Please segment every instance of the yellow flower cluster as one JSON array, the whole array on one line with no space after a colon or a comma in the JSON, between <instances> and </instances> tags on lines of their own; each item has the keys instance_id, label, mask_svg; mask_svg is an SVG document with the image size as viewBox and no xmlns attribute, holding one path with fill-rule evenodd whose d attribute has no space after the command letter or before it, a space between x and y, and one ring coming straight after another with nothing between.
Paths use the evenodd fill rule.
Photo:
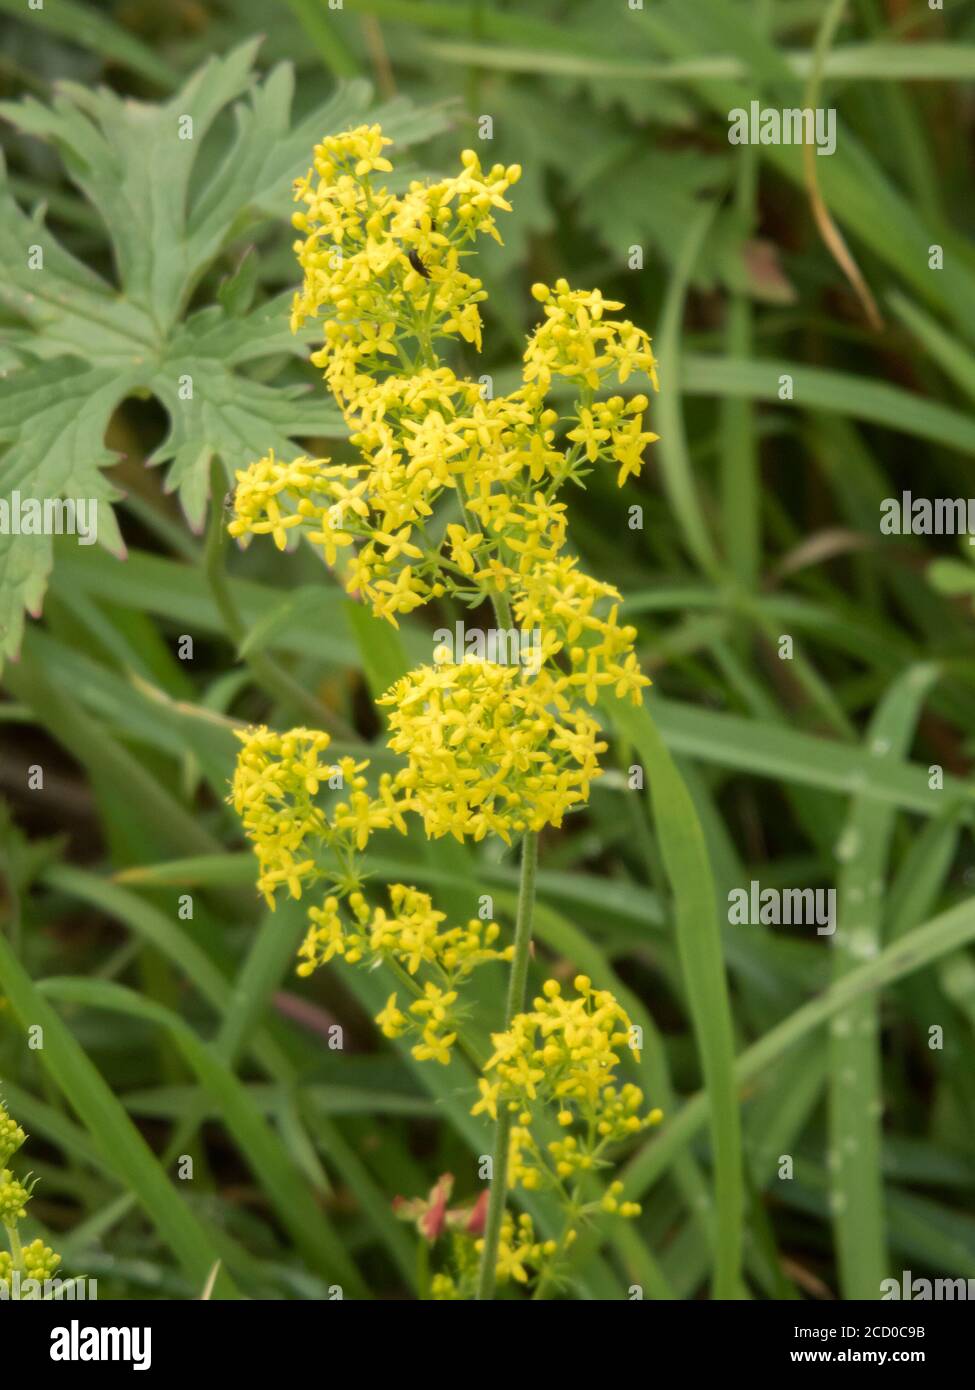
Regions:
<instances>
[{"instance_id":1,"label":"yellow flower cluster","mask_svg":"<svg viewBox=\"0 0 975 1390\"><path fill-rule=\"evenodd\" d=\"M244 824L245 832L254 845L259 862L258 888L272 907L276 889L285 885L293 898L301 898L303 884L319 876L315 852L330 836L329 822L316 800L322 784L342 785L344 771L350 771L355 785L355 764L342 770L320 760L331 741L328 733L299 728L280 735L262 726L237 734L243 744L238 756L230 800Z\"/></svg>"},{"instance_id":2,"label":"yellow flower cluster","mask_svg":"<svg viewBox=\"0 0 975 1390\"><path fill-rule=\"evenodd\" d=\"M475 967L513 956L493 922L449 927L427 894L402 884L390 885L388 908L367 902L359 859L374 831L406 831L406 817L417 815L429 837L512 839L553 825L586 802L606 745L590 710L607 691L638 704L649 681L638 668L635 628L620 621L620 592L584 573L567 549L567 510L559 491L599 467L612 467L619 487L641 472L646 448L658 438L646 425L647 395L618 393L636 373L658 388L651 340L596 290L571 289L565 280L531 290L545 316L525 347L520 383L496 396L490 378L470 379L440 360L438 343L481 348L483 284L461 267L478 235L500 239L495 218L520 175L518 166L484 168L470 150L453 177L390 191L389 140L375 124L323 140L296 189L295 248L304 279L293 303L292 329L316 321L323 345L313 356L344 416L356 461L265 456L238 472L231 534L242 542L267 534L281 550L299 531L337 572L345 589L390 623L430 602L452 599L470 609L491 601L500 625L539 635L532 662L443 654L399 680L378 702L388 710L388 745L405 763L370 787L366 762L327 759L328 735L301 727L280 735L262 727L244 733L231 797L259 859L259 888L272 907L279 890L298 898L320 883L326 893L310 907L298 971L305 976L332 959L391 968L398 985L375 1020L388 1038L410 1037L416 1058L449 1063L464 1013L460 987ZM660 1111L645 1113L640 1088L615 1080L631 1024L616 1000L580 975L570 1000L554 981L494 1042L473 1114L513 1114L509 1160L512 1181L526 1189L552 1188L563 1199L569 1220L560 1241L538 1241L529 1217L504 1214L497 1265L498 1280L545 1285L575 1236L576 1223L597 1210L635 1216L616 1183L590 1200L591 1176L609 1165L605 1150L660 1119ZM476 1272L471 1231L459 1277L435 1276L434 1297L466 1297Z\"/></svg>"},{"instance_id":3,"label":"yellow flower cluster","mask_svg":"<svg viewBox=\"0 0 975 1390\"><path fill-rule=\"evenodd\" d=\"M26 1133L9 1114L0 1101L0 1168L4 1168L12 1156L26 1141Z\"/></svg>"},{"instance_id":4,"label":"yellow flower cluster","mask_svg":"<svg viewBox=\"0 0 975 1390\"><path fill-rule=\"evenodd\" d=\"M475 153L464 151L458 175L431 184L414 181L400 197L375 178L392 170L383 150L391 143L378 126L362 127L323 141L315 150L313 168L296 183L295 197L304 207L292 220L304 237L294 244L305 278L293 304L293 328L319 318L325 345L314 356L342 410L362 462L336 465L324 460L277 461L271 453L238 473L236 513L228 529L239 539L270 533L282 549L290 530L300 527L333 567L341 561L342 583L395 626L400 616L447 594L472 603L490 594L519 593L526 577L571 563L560 555L566 539L565 509L555 496L566 481L581 482L589 466L605 459L616 467L619 486L641 470L644 449L658 437L643 427L647 396L595 398L610 380L620 385L639 370L656 386L656 362L646 333L611 314L623 306L595 291L571 290L565 281L532 287L546 317L527 343L521 386L495 397L487 384L459 376L437 357L436 342L459 338L480 348L482 284L459 268L469 243L482 233L500 240L494 213L511 210L505 195L521 174L517 166L482 169ZM601 664L605 652L598 642L586 647L585 690L593 690L592 669L637 700L646 681L635 669L632 628L619 628L614 616L606 619L615 637L605 657L625 662L626 678ZM580 397L567 417L546 404L546 393L557 376L575 385ZM438 522L443 494L451 492L464 521ZM620 601L610 586L597 586L587 598ZM542 626L552 616L535 595Z\"/></svg>"},{"instance_id":5,"label":"yellow flower cluster","mask_svg":"<svg viewBox=\"0 0 975 1390\"><path fill-rule=\"evenodd\" d=\"M11 1170L6 1168L0 1171L0 1223L11 1227L26 1216L26 1206L31 1196L29 1189L15 1179Z\"/></svg>"},{"instance_id":6,"label":"yellow flower cluster","mask_svg":"<svg viewBox=\"0 0 975 1390\"><path fill-rule=\"evenodd\" d=\"M422 968L433 977L416 986L417 997L402 1014L393 995L377 1020L385 1035L392 1038L413 1030L418 1036L413 1055L447 1064L456 1035L458 985L478 966L492 960L510 960L513 947L497 947L500 929L496 923L472 919L467 924L444 928L445 914L435 910L428 894L396 882L389 887L391 912L369 905L361 889L363 875L356 859L374 830L394 827L405 833L404 810L413 810L411 797L396 798L399 780L384 774L379 781L378 796L370 796L363 773L369 764L345 756L333 764L321 761L331 742L328 733L299 728L280 735L262 726L238 734L242 742L230 797L259 859L258 887L273 910L279 889L299 900L310 885L325 882L334 890L308 910L309 929L299 951L298 973L304 977L337 955L350 964L392 963L414 978ZM344 794L326 809L319 800L328 790Z\"/></svg>"},{"instance_id":7,"label":"yellow flower cluster","mask_svg":"<svg viewBox=\"0 0 975 1390\"><path fill-rule=\"evenodd\" d=\"M303 456L291 462L278 461L271 450L267 456L236 473L235 516L228 526L229 533L247 543L252 535L271 534L279 551L286 548L289 530L302 526L309 527L309 540L321 546L330 564L335 564L338 548L353 544L353 534L348 528L358 517L367 517L369 510L360 495L366 484L355 482L355 470L337 466L331 469L325 460L310 460Z\"/></svg>"},{"instance_id":8,"label":"yellow flower cluster","mask_svg":"<svg viewBox=\"0 0 975 1390\"><path fill-rule=\"evenodd\" d=\"M511 1280L524 1285L532 1278L537 1278L557 1253L559 1246L555 1240L540 1242L536 1237L532 1218L525 1212L516 1219L506 1211L502 1224L497 1263L497 1280L502 1284ZM477 1250L483 1249L483 1239L477 1242Z\"/></svg>"},{"instance_id":9,"label":"yellow flower cluster","mask_svg":"<svg viewBox=\"0 0 975 1390\"><path fill-rule=\"evenodd\" d=\"M539 1280L553 1278L556 1256L574 1242L576 1232L571 1231L563 1244L551 1239L542 1241L537 1238L532 1217L525 1212L516 1218L506 1211L502 1221L495 1275L499 1285L514 1283L523 1287ZM435 1301L463 1301L474 1297L478 1264L475 1256L483 1252L484 1240L456 1236L453 1242L453 1274L443 1271L434 1275L431 1281L431 1298Z\"/></svg>"},{"instance_id":10,"label":"yellow flower cluster","mask_svg":"<svg viewBox=\"0 0 975 1390\"><path fill-rule=\"evenodd\" d=\"M19 1265L10 1252L0 1251L0 1284L5 1284L9 1287L15 1270L19 1268L21 1273L21 1289L27 1280L35 1280L41 1283L46 1280L54 1278L57 1270L61 1263L61 1256L57 1254L40 1239L35 1240L21 1247Z\"/></svg>"},{"instance_id":11,"label":"yellow flower cluster","mask_svg":"<svg viewBox=\"0 0 975 1390\"><path fill-rule=\"evenodd\" d=\"M395 965L412 978L422 971L428 978L414 986L415 996L404 1012L397 1006L398 992L392 993L376 1020L385 1037L394 1038L410 1033L418 1038L411 1051L418 1060L435 1060L448 1065L462 1011L458 1006L458 986L477 967L489 961L512 959L513 946L496 947L501 930L496 923L472 919L466 925L444 928L445 914L434 910L430 896L407 885L393 884L388 888L392 912L370 906L361 892L353 890L347 898L352 920L343 916L338 895L328 895L322 907L312 907L309 912L310 928L299 951L298 975L307 975L337 955L348 963L372 965L380 960Z\"/></svg>"},{"instance_id":12,"label":"yellow flower cluster","mask_svg":"<svg viewBox=\"0 0 975 1390\"><path fill-rule=\"evenodd\" d=\"M636 628L618 624L619 593L613 586L597 580L579 570L575 558L563 556L540 565L521 580L521 592L515 597L513 608L521 628L541 631L544 659L554 665L556 685L562 695L579 692L591 705L596 703L600 688L612 688L618 698L629 697L635 705L642 701L642 689L651 683L641 672L633 647ZM602 599L611 601L609 612L603 617L596 610ZM562 660L562 666L555 665L556 657Z\"/></svg>"},{"instance_id":13,"label":"yellow flower cluster","mask_svg":"<svg viewBox=\"0 0 975 1390\"><path fill-rule=\"evenodd\" d=\"M407 758L405 768L381 775L374 795L364 774L370 763L344 757L331 764L325 757L331 741L327 732L298 728L281 735L262 726L238 733L242 743L230 798L258 855L258 888L271 906L279 888L298 900L309 883L327 879L353 893L360 884L353 860L375 830L395 829L406 834L405 815L419 814L428 836L482 839L491 832L510 843L512 836L547 825L560 825L566 813L587 801L591 780L599 774L598 756L606 749L595 720L565 697L578 676L554 677L545 669L533 676L519 666L469 659L419 668L400 680L378 703L390 706L388 747ZM377 924L371 924L364 899L350 934L329 898L309 913L313 926L303 949L306 973L338 953L354 961L370 938L369 954L376 956ZM326 811L319 799L328 789L345 793ZM326 849L339 867L327 868L321 861Z\"/></svg>"},{"instance_id":14,"label":"yellow flower cluster","mask_svg":"<svg viewBox=\"0 0 975 1390\"><path fill-rule=\"evenodd\" d=\"M360 594L380 616L397 625L398 616L447 593L464 598L482 596L488 583L503 589L521 566L554 551L565 541L564 508L535 487L544 467L554 468L564 457L553 447L555 414L522 392L486 399L481 386L438 364L363 385L348 416L351 443L359 449L366 471L360 482L370 509L366 541L358 548L343 577L349 591ZM472 526L451 522L445 535L437 527L438 503L451 491L454 506L468 507Z\"/></svg>"},{"instance_id":15,"label":"yellow flower cluster","mask_svg":"<svg viewBox=\"0 0 975 1390\"><path fill-rule=\"evenodd\" d=\"M326 732L297 727L282 735L260 726L236 733L243 745L238 755L230 801L242 819L247 836L254 845L259 862L258 888L272 908L276 891L285 886L292 898L301 899L304 884L327 877L350 892L360 883L353 863L355 852L364 850L373 831L394 828L406 834L402 811L409 807L396 799L394 779L388 773L380 775L375 796L368 791L368 779L363 775L371 763L344 756L331 763L320 760L332 741ZM326 812L317 799L327 790L345 793ZM324 868L319 853L327 848L340 865L339 871Z\"/></svg>"},{"instance_id":16,"label":"yellow flower cluster","mask_svg":"<svg viewBox=\"0 0 975 1390\"><path fill-rule=\"evenodd\" d=\"M25 1132L13 1119L0 1100L0 1227L5 1227L12 1247L10 1252L0 1250L0 1284L9 1287L14 1272L19 1271L22 1280L32 1279L42 1281L53 1276L60 1263L60 1257L38 1239L22 1247L16 1233L17 1224L26 1217L26 1211L33 1189L33 1183L23 1183L16 1179L7 1164L27 1138Z\"/></svg>"},{"instance_id":17,"label":"yellow flower cluster","mask_svg":"<svg viewBox=\"0 0 975 1390\"><path fill-rule=\"evenodd\" d=\"M367 601L375 613L397 626L399 617L447 593L466 600L516 587L519 577L558 555L566 540L565 508L554 492L568 476L581 477L577 464L555 447L557 415L525 391L485 400L480 385L458 378L448 367L436 367L374 381L365 376L354 409L346 410L351 440L364 462L339 465L304 457L285 463L270 454L236 473L235 514L227 529L245 545L252 535L272 535L278 548L285 548L289 532L298 526L331 566L337 565L344 550L341 576L347 590ZM438 503L449 489L466 512L466 524L450 522L434 536Z\"/></svg>"},{"instance_id":18,"label":"yellow flower cluster","mask_svg":"<svg viewBox=\"0 0 975 1390\"><path fill-rule=\"evenodd\" d=\"M604 750L595 721L560 697L559 685L545 670L531 678L520 667L472 659L413 670L378 701L389 708L390 748L408 758L408 767L396 776L396 786L407 796L406 807L421 814L427 835L437 838L446 834L479 840L491 832L509 843L512 835L561 823L566 812L588 800L590 780L599 774L597 755Z\"/></svg>"},{"instance_id":19,"label":"yellow flower cluster","mask_svg":"<svg viewBox=\"0 0 975 1390\"><path fill-rule=\"evenodd\" d=\"M548 980L531 1010L516 1016L507 1032L491 1036L495 1050L479 1082L480 1096L471 1113L496 1117L501 1106L518 1117L511 1131L509 1162L510 1182L529 1190L552 1189L561 1190L608 1166L606 1150L662 1119L659 1109L643 1113L644 1097L639 1087L630 1083L619 1086L614 1078L624 1048L637 1055L629 1017L609 990L595 990L586 976L575 978L575 998L564 998L558 981ZM545 1141L537 1136L539 1119L548 1113L566 1133L562 1138ZM616 1202L613 1188L600 1205L625 1217L639 1214L637 1204ZM581 1190L572 1194L573 1207L581 1201Z\"/></svg>"},{"instance_id":20,"label":"yellow flower cluster","mask_svg":"<svg viewBox=\"0 0 975 1390\"><path fill-rule=\"evenodd\" d=\"M306 206L292 218L295 228L306 235L294 245L305 279L293 302L292 325L296 330L309 318L324 317L325 346L315 360L325 368L327 383L342 406L362 395L362 375L369 376L388 357L412 367L417 357L432 358L432 343L439 338L456 338L480 346L481 322L477 304L486 297L480 281L460 269L467 244L482 233L499 240L493 210L511 211L504 194L520 177L520 167L496 165L485 173L474 151L464 151L457 176L428 184L414 180L400 197L369 177L393 169L381 151L391 143L378 126L360 128L326 140L314 150L314 168L295 183L295 199Z\"/></svg>"},{"instance_id":21,"label":"yellow flower cluster","mask_svg":"<svg viewBox=\"0 0 975 1390\"><path fill-rule=\"evenodd\" d=\"M410 1049L417 1060L432 1060L447 1066L451 1059L451 1050L457 1039L456 1016L457 990L444 990L433 982L426 982L422 993L409 1007L410 1018L397 1008L397 992L392 993L376 1020L384 1036L392 1039L399 1037L411 1030L419 1033L421 1039Z\"/></svg>"},{"instance_id":22,"label":"yellow flower cluster","mask_svg":"<svg viewBox=\"0 0 975 1390\"><path fill-rule=\"evenodd\" d=\"M644 371L657 389L656 362L648 335L628 320L617 320L603 316L606 310L615 311L623 307L621 302L605 300L599 291L572 290L565 279L561 278L552 286L533 284L532 294L544 307L545 319L532 336L525 353L526 381L539 383L543 390L547 390L553 377L562 377L593 393L612 377L622 385L634 371ZM639 409L645 409L645 398Z\"/></svg>"}]
</instances>

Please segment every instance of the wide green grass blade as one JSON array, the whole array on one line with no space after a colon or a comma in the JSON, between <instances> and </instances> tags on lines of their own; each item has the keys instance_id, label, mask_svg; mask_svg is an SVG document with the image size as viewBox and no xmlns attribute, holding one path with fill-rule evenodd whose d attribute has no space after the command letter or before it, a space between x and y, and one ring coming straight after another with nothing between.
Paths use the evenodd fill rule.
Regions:
<instances>
[{"instance_id":1,"label":"wide green grass blade","mask_svg":"<svg viewBox=\"0 0 975 1390\"><path fill-rule=\"evenodd\" d=\"M590 44L588 54L475 42L429 40L421 45L421 51L442 62L461 65L474 65L502 72L648 83L696 83L739 81L752 76L748 64L735 56L721 54L700 56L673 62L642 61L601 53ZM969 81L975 79L975 46L930 42L904 44L875 42L849 45L832 51L825 60L824 71L826 77L850 81ZM812 54L805 51L782 55L787 72L795 78L807 78L812 64ZM550 44L558 31L539 31Z\"/></svg>"},{"instance_id":2,"label":"wide green grass blade","mask_svg":"<svg viewBox=\"0 0 975 1390\"><path fill-rule=\"evenodd\" d=\"M42 993L31 980L0 933L0 983L22 1028L42 1027L44 1044L36 1054L52 1081L77 1114L111 1170L128 1189L133 1192L194 1287L202 1289L218 1256L206 1233L177 1191L111 1089ZM215 1289L216 1297L238 1297L234 1281L222 1270Z\"/></svg>"},{"instance_id":3,"label":"wide green grass blade","mask_svg":"<svg viewBox=\"0 0 975 1390\"><path fill-rule=\"evenodd\" d=\"M775 781L813 787L845 794L856 794L931 817L941 812L947 798L969 807L975 804L975 786L946 774L943 792L930 789L926 768L900 761L878 762L868 752L834 741L732 715L697 708L654 695L654 718L671 752Z\"/></svg>"},{"instance_id":4,"label":"wide green grass blade","mask_svg":"<svg viewBox=\"0 0 975 1390\"><path fill-rule=\"evenodd\" d=\"M259 1186L265 1190L281 1221L309 1265L327 1280L336 1279L352 1297L368 1297L368 1291L336 1233L312 1198L305 1181L277 1137L255 1107L245 1087L219 1059L214 1049L201 1042L193 1030L172 1012L126 988L107 981L50 978L40 985L45 995L91 1007L126 1014L166 1029L201 1083L218 1104L225 1124L236 1140Z\"/></svg>"},{"instance_id":5,"label":"wide green grass blade","mask_svg":"<svg viewBox=\"0 0 975 1390\"><path fill-rule=\"evenodd\" d=\"M831 1022L829 1104L831 1196L842 1296L851 1299L877 1299L887 1272L887 1249L881 1165L881 1119L883 1108L879 1000L869 996L834 1016ZM840 980L859 962L877 954L881 946L885 885L896 811L856 797L835 851L840 862L837 890L837 923L831 942L835 980ZM930 667L909 668L877 708L866 735L867 749L875 759L902 758L909 749L919 710L938 669Z\"/></svg>"},{"instance_id":6,"label":"wide green grass blade","mask_svg":"<svg viewBox=\"0 0 975 1390\"><path fill-rule=\"evenodd\" d=\"M708 574L714 575L719 567L718 557L700 503L685 434L682 408L683 370L680 348L686 294L706 236L716 211L716 205L702 209L687 230L666 295L658 338L660 369L660 392L655 411L655 429L661 436L658 447L664 485L672 511L681 529L686 546L698 567Z\"/></svg>"},{"instance_id":7,"label":"wide green grass blade","mask_svg":"<svg viewBox=\"0 0 975 1390\"><path fill-rule=\"evenodd\" d=\"M735 1082L739 1088L759 1077L764 1069L784 1055L795 1043L861 998L869 996L975 941L975 902L967 901L913 930L871 960L852 969L828 989L799 1008L739 1055L734 1067ZM703 1090L687 1101L671 1122L665 1123L659 1135L645 1145L627 1167L627 1190L639 1197L668 1167L678 1152L707 1123L709 1107L707 1093Z\"/></svg>"},{"instance_id":8,"label":"wide green grass blade","mask_svg":"<svg viewBox=\"0 0 975 1390\"><path fill-rule=\"evenodd\" d=\"M90 595L184 625L186 632L225 634L224 622L199 568L138 550L131 550L123 564L103 551L59 546L51 586L56 593L60 585L79 588ZM316 657L324 662L346 665L354 664L358 652L345 623L342 597L337 589L323 588L312 612L292 613L268 646L273 650ZM289 591L243 579L230 579L227 586L247 629L267 622L287 598Z\"/></svg>"},{"instance_id":9,"label":"wide green grass blade","mask_svg":"<svg viewBox=\"0 0 975 1390\"><path fill-rule=\"evenodd\" d=\"M0 12L55 34L90 51L101 61L109 60L134 72L165 89L174 87L181 81L179 72L150 48L134 37L123 27L78 0L58 0L58 4L43 6L29 6L16 0L0 0Z\"/></svg>"},{"instance_id":10,"label":"wide green grass blade","mask_svg":"<svg viewBox=\"0 0 975 1390\"><path fill-rule=\"evenodd\" d=\"M731 1298L738 1296L743 1235L744 1197L740 1118L733 1073L734 1037L714 885L705 841L693 801L647 709L616 703L610 712L613 722L641 757L656 832L674 897L676 938L693 1026L708 1098L715 1173L714 1185L716 1237L714 1297Z\"/></svg>"},{"instance_id":11,"label":"wide green grass blade","mask_svg":"<svg viewBox=\"0 0 975 1390\"><path fill-rule=\"evenodd\" d=\"M40 663L33 658L31 641L26 637L19 663L9 665L4 674L5 683L89 771L93 777L113 786L127 805L134 820L143 822L152 829L161 849L171 852L197 853L201 850L215 851L220 845L179 802L146 769L143 765L49 680Z\"/></svg>"},{"instance_id":12,"label":"wide green grass blade","mask_svg":"<svg viewBox=\"0 0 975 1390\"><path fill-rule=\"evenodd\" d=\"M681 382L686 395L763 401L783 407L780 397L780 376L792 377L794 400L788 408L820 409L901 432L970 455L975 449L975 424L970 415L915 393L876 379L790 361L722 357L690 353L682 359Z\"/></svg>"}]
</instances>

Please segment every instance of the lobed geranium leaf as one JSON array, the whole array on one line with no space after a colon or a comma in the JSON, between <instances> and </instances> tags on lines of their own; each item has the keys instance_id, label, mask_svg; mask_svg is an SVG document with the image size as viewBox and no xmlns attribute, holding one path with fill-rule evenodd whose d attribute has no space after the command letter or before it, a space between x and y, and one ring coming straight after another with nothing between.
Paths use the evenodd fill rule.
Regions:
<instances>
[{"instance_id":1,"label":"lobed geranium leaf","mask_svg":"<svg viewBox=\"0 0 975 1390\"><path fill-rule=\"evenodd\" d=\"M167 489L176 491L193 526L203 525L210 461L218 456L229 472L272 447L284 458L298 452L295 440L342 430L340 416L325 394L249 374L250 365L306 353L308 336L293 338L288 329L288 294L251 309L252 282L216 289L217 302L187 314L214 262L256 224L288 215L290 182L308 167L311 149L323 136L365 121L381 121L398 147L407 146L445 127L443 108L416 109L403 98L372 109L368 82L340 84L327 99L292 125L293 73L284 63L260 79L253 70L258 41L250 41L201 66L172 97L154 105L123 99L111 91L60 83L50 105L31 97L19 103L0 103L0 118L57 147L68 175L103 221L111 245L117 283L111 283L77 260L46 227L42 208L30 214L18 206L0 164L0 256L3 261L0 402L3 496L97 498L99 542L120 554L124 549L110 503L120 496L101 472L116 461L103 439L117 405L134 393L155 395L171 418L167 437L150 462L168 462ZM52 561L51 537L0 534L0 660L18 652L25 609L39 613Z\"/></svg>"},{"instance_id":2,"label":"lobed geranium leaf","mask_svg":"<svg viewBox=\"0 0 975 1390\"><path fill-rule=\"evenodd\" d=\"M78 359L58 358L38 363L0 379L0 442L8 446L2 461L5 496L15 511L15 493L24 498L83 498L97 501L98 540L117 555L125 550L109 503L119 496L100 471L117 459L104 445L104 435L111 415L132 384L112 366L88 367ZM14 526L0 537L0 655L11 656L19 649L25 607L35 616L39 614L51 566L52 538L48 535L16 535Z\"/></svg>"}]
</instances>

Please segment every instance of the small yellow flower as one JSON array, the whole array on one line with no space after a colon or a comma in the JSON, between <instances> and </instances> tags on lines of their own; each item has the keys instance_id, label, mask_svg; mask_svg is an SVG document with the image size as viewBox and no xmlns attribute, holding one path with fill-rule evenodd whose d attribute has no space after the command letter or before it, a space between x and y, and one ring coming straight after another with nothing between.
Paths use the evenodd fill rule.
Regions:
<instances>
[{"instance_id":1,"label":"small yellow flower","mask_svg":"<svg viewBox=\"0 0 975 1390\"><path fill-rule=\"evenodd\" d=\"M438 1032L436 1026L428 1025L423 1030L421 1041L411 1048L412 1055L419 1061L430 1060L435 1061L443 1065L449 1065L451 1058L451 1049L458 1035L454 1032L446 1034Z\"/></svg>"},{"instance_id":2,"label":"small yellow flower","mask_svg":"<svg viewBox=\"0 0 975 1390\"><path fill-rule=\"evenodd\" d=\"M480 1098L472 1108L471 1115L477 1115L483 1113L493 1120L497 1120L497 1100L500 1087L498 1083L492 1083L483 1077L479 1077L478 1084Z\"/></svg>"},{"instance_id":3,"label":"small yellow flower","mask_svg":"<svg viewBox=\"0 0 975 1390\"><path fill-rule=\"evenodd\" d=\"M383 1035L391 1039L399 1037L406 1030L408 1019L396 1006L397 996L395 991L390 995L384 1008L376 1017L376 1021Z\"/></svg>"}]
</instances>

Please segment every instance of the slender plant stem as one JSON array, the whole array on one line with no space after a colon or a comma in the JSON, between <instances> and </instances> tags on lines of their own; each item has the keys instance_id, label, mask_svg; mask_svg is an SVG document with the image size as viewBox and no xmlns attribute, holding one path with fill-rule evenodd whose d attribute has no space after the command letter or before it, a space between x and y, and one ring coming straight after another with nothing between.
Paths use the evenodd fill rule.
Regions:
<instances>
[{"instance_id":1,"label":"slender plant stem","mask_svg":"<svg viewBox=\"0 0 975 1390\"><path fill-rule=\"evenodd\" d=\"M26 1267L21 1243L18 1230L15 1225L4 1223L7 1237L10 1247L13 1268L26 1275Z\"/></svg>"},{"instance_id":2,"label":"slender plant stem","mask_svg":"<svg viewBox=\"0 0 975 1390\"><path fill-rule=\"evenodd\" d=\"M504 1029L510 1028L514 1017L524 1009L531 940L537 864L538 840L537 832L527 831L523 839L520 884L516 924L515 946L510 975ZM506 1107L500 1106L496 1124L490 1193L477 1295L478 1300L491 1300L494 1295L497 1256L507 1191L508 1150L512 1115Z\"/></svg>"},{"instance_id":3,"label":"slender plant stem","mask_svg":"<svg viewBox=\"0 0 975 1390\"><path fill-rule=\"evenodd\" d=\"M505 1028L509 1029L515 1016L524 1009L531 940L538 853L538 835L536 831L526 831L523 842L520 885L516 923L515 948L509 985L505 1021Z\"/></svg>"}]
</instances>

